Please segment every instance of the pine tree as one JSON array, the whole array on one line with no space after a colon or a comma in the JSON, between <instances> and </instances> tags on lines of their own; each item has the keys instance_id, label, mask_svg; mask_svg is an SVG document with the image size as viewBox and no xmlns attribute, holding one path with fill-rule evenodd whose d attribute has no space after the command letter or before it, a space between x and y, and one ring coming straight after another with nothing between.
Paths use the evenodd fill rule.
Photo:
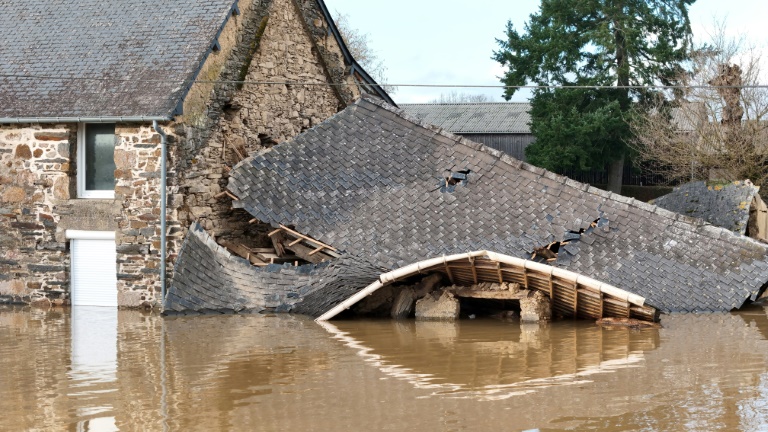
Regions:
<instances>
[{"instance_id":1,"label":"pine tree","mask_svg":"<svg viewBox=\"0 0 768 432\"><path fill-rule=\"evenodd\" d=\"M494 53L494 58L509 69L501 81L508 86L532 84L547 86L610 86L615 88L557 89L536 89L532 98L531 127L537 141L526 150L531 163L553 170L570 168L582 170L609 168L609 190L620 193L624 162L628 154L632 131L626 123L634 105L643 103L653 91L627 87L674 83L687 57L691 39L691 31L687 8L696 0L542 0L539 11L531 15L523 34L519 33L510 22L507 26L507 40L498 40L500 49ZM516 88L507 87L504 97L510 100Z\"/></svg>"}]
</instances>

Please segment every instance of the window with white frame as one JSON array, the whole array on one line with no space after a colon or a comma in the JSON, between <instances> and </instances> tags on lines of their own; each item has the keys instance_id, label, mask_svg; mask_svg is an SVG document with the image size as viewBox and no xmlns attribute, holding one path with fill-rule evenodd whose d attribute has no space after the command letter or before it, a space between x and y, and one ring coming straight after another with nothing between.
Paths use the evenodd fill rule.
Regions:
<instances>
[{"instance_id":1,"label":"window with white frame","mask_svg":"<svg viewBox=\"0 0 768 432\"><path fill-rule=\"evenodd\" d=\"M115 124L109 123L89 123L80 125L78 129L78 168L77 172L78 198L96 198L109 199L114 198L115 178L114 174L115 170L114 153L116 140L115 131Z\"/></svg>"}]
</instances>

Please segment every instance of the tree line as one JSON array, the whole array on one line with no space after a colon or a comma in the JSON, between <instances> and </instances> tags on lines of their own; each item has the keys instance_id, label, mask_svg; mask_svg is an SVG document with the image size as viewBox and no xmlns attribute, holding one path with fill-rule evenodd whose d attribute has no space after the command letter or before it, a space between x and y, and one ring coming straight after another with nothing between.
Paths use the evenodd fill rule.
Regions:
<instances>
[{"instance_id":1,"label":"tree line","mask_svg":"<svg viewBox=\"0 0 768 432\"><path fill-rule=\"evenodd\" d=\"M765 89L748 87L758 82L760 57L745 39L734 41L727 38L722 24L714 33L711 43L698 46L693 43L688 9L696 0L542 0L539 11L531 15L521 32L508 22L505 39L499 39L494 58L508 69L501 81L507 86L504 96L509 101L518 86L529 84L567 87L536 89L531 100L531 129L537 141L525 151L530 162L551 170L609 170L609 190L620 193L622 174L626 157L675 182L715 178L729 180L749 179L760 186L766 182L766 134L764 117L768 106Z\"/></svg>"}]
</instances>

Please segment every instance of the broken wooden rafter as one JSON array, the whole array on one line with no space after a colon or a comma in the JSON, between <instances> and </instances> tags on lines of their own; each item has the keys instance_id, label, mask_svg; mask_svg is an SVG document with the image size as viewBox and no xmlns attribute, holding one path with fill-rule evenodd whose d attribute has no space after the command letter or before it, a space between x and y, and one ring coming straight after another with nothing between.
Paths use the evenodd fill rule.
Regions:
<instances>
[{"instance_id":1,"label":"broken wooden rafter","mask_svg":"<svg viewBox=\"0 0 768 432\"><path fill-rule=\"evenodd\" d=\"M300 258L304 260L315 264L335 258L339 257L340 255L335 248L306 235L300 233L284 225L280 225L280 227L267 234L271 238L276 249L281 248L290 250Z\"/></svg>"},{"instance_id":2,"label":"broken wooden rafter","mask_svg":"<svg viewBox=\"0 0 768 432\"><path fill-rule=\"evenodd\" d=\"M215 196L216 199L219 199L225 196L227 196L233 200L235 201L239 201L239 198L229 191L227 190L225 190L216 195Z\"/></svg>"}]
</instances>

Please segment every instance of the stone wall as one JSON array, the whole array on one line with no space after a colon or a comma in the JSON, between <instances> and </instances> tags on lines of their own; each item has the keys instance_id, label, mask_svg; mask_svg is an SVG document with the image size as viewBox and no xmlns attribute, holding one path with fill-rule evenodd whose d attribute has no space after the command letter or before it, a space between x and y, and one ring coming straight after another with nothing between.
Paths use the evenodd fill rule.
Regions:
<instances>
[{"instance_id":1,"label":"stone wall","mask_svg":"<svg viewBox=\"0 0 768 432\"><path fill-rule=\"evenodd\" d=\"M159 290L160 210L160 137L150 125L120 124L116 126L117 141L115 150L116 176L115 199L76 199L76 175L77 125L37 125L2 125L0 131L0 301L22 302L51 301L60 305L69 301L70 258L66 230L116 231L119 304L130 308L153 303ZM168 225L176 233L180 233L172 213ZM176 243L171 241L168 250L173 251Z\"/></svg>"},{"instance_id":2,"label":"stone wall","mask_svg":"<svg viewBox=\"0 0 768 432\"><path fill-rule=\"evenodd\" d=\"M66 125L0 125L0 301L30 302L47 298L60 302L67 298L69 275L69 258L66 244L56 238L56 229L59 218L55 211L56 204L70 198L71 188L70 142L76 142L76 130Z\"/></svg>"},{"instance_id":3,"label":"stone wall","mask_svg":"<svg viewBox=\"0 0 768 432\"><path fill-rule=\"evenodd\" d=\"M117 269L119 300L120 306L133 307L152 304L157 300L161 289L160 266L161 232L160 228L161 138L150 125L118 125L115 132L119 136L115 151L116 178L115 203L120 209L115 219L118 229L116 237L117 249ZM175 253L180 232L174 205L176 189L174 185L175 172L170 169L167 175L169 186L169 210L166 225L173 235L169 236L168 255ZM169 158L174 157L177 138L172 133L168 137ZM168 266L168 273L172 272L172 267Z\"/></svg>"},{"instance_id":4,"label":"stone wall","mask_svg":"<svg viewBox=\"0 0 768 432\"><path fill-rule=\"evenodd\" d=\"M255 3L240 3L242 16L228 25L220 39L222 49L211 57L201 73L213 80L216 72L221 80L246 80L244 85L226 84L214 86L210 84L194 85L185 104L185 113L177 130L186 137L184 152L177 162L180 197L179 217L182 227L196 221L217 238L223 238L252 246L263 246L269 243L266 234L268 227L260 224L249 224L250 216L242 210L232 210L231 199L221 194L226 190L229 169L246 156L291 138L330 117L360 95L356 86L262 84L266 82L322 83L335 82L353 83L352 78L346 75L343 57L314 1L272 0ZM236 29L238 37L227 36Z\"/></svg>"}]
</instances>

